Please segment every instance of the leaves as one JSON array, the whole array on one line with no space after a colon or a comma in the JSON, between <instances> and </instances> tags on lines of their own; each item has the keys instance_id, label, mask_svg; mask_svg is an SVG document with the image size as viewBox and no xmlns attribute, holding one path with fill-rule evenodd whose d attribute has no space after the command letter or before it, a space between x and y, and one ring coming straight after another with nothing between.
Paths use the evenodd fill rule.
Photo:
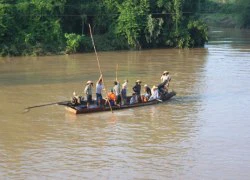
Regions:
<instances>
[{"instance_id":1,"label":"leaves","mask_svg":"<svg viewBox=\"0 0 250 180\"><path fill-rule=\"evenodd\" d=\"M146 16L149 10L149 4L147 0L143 0L135 1L131 0L127 0L122 3L118 5L118 10L120 14L117 21L117 33L121 35L125 36L128 41L128 44L133 48L139 48L140 44L139 40L142 34L143 34L143 30L146 26Z\"/></svg>"},{"instance_id":2,"label":"leaves","mask_svg":"<svg viewBox=\"0 0 250 180\"><path fill-rule=\"evenodd\" d=\"M41 55L48 53L56 53L62 51L70 53L93 50L88 38L88 24L92 25L94 34L102 41L98 43L100 50L121 49L128 48L135 49L155 47L183 47L202 46L207 39L207 28L195 18L190 22L191 15L186 15L181 11L192 11L197 9L199 0L122 0L26 0L0 0L0 55L24 55L28 54Z\"/></svg>"},{"instance_id":3,"label":"leaves","mask_svg":"<svg viewBox=\"0 0 250 180\"><path fill-rule=\"evenodd\" d=\"M71 34L65 33L66 43L67 47L66 45L66 53L74 53L78 50L76 49L79 48L80 44L84 37L83 35L81 36L82 35L78 35L74 33L69 33Z\"/></svg>"}]
</instances>

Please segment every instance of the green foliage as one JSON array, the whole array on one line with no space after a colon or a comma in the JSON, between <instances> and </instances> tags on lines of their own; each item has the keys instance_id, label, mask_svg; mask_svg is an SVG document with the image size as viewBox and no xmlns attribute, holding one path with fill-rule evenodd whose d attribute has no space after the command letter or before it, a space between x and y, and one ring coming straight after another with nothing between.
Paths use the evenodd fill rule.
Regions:
<instances>
[{"instance_id":1,"label":"green foliage","mask_svg":"<svg viewBox=\"0 0 250 180\"><path fill-rule=\"evenodd\" d=\"M153 43L153 46L159 44L159 36L161 35L163 28L164 21L163 18L152 18L152 15L149 15L147 19L147 25L145 31L145 35L147 43Z\"/></svg>"},{"instance_id":2,"label":"green foliage","mask_svg":"<svg viewBox=\"0 0 250 180\"><path fill-rule=\"evenodd\" d=\"M118 10L120 14L117 21L117 33L126 37L127 40L129 45L133 48L140 48L141 45L139 40L143 31L146 26L145 21L146 23L146 14L148 13L149 9L149 5L147 0L141 0L137 1L131 0L126 0L118 6Z\"/></svg>"},{"instance_id":3,"label":"green foliage","mask_svg":"<svg viewBox=\"0 0 250 180\"><path fill-rule=\"evenodd\" d=\"M238 9L237 9L239 13L239 19L238 17L239 22L239 26L245 28L250 28L250 0L239 0L238 3Z\"/></svg>"},{"instance_id":4,"label":"green foliage","mask_svg":"<svg viewBox=\"0 0 250 180\"><path fill-rule=\"evenodd\" d=\"M220 26L231 27L250 28L250 0L228 0L224 1L220 0L206 0L204 4L202 11L205 11L209 13L213 13L214 14L206 15L205 14L204 19L211 24Z\"/></svg>"},{"instance_id":5,"label":"green foliage","mask_svg":"<svg viewBox=\"0 0 250 180\"><path fill-rule=\"evenodd\" d=\"M125 49L129 49L129 47L125 38L121 36L116 36L115 34L111 33L105 33L107 34L98 35L94 36L96 48L98 52L100 50L105 51L120 50ZM93 48L92 43L90 38L84 41L84 51L93 51Z\"/></svg>"},{"instance_id":6,"label":"green foliage","mask_svg":"<svg viewBox=\"0 0 250 180\"><path fill-rule=\"evenodd\" d=\"M181 7L182 3L181 5L181 0L174 0L174 10L173 19L175 22L175 30L177 34L178 32L178 27L180 23L181 17L182 19Z\"/></svg>"},{"instance_id":7,"label":"green foliage","mask_svg":"<svg viewBox=\"0 0 250 180\"><path fill-rule=\"evenodd\" d=\"M66 43L66 53L75 53L79 47L81 42L83 41L84 37L84 35L80 36L82 35L78 35L74 33L69 33L71 34L65 33Z\"/></svg>"},{"instance_id":8,"label":"green foliage","mask_svg":"<svg viewBox=\"0 0 250 180\"><path fill-rule=\"evenodd\" d=\"M204 43L208 41L208 29L207 25L203 22L199 20L190 20L188 24L188 31L190 35L190 40L189 46L194 47L199 47L204 46Z\"/></svg>"},{"instance_id":9,"label":"green foliage","mask_svg":"<svg viewBox=\"0 0 250 180\"><path fill-rule=\"evenodd\" d=\"M0 37L2 42L4 42L0 45L6 48L1 48L1 55L24 55L28 54L41 55L45 54L48 52L55 53L63 49L63 45L62 32L61 28L60 19L56 16L63 11L64 0L59 1L55 4L53 0L42 0L38 1L36 0L32 0L31 2L23 0L18 3L14 4L8 4L6 3L0 4L0 23L4 28L1 28ZM1 23L2 19L4 23Z\"/></svg>"},{"instance_id":10,"label":"green foliage","mask_svg":"<svg viewBox=\"0 0 250 180\"><path fill-rule=\"evenodd\" d=\"M88 24L91 24L97 49L102 50L137 49L155 47L187 47L202 46L206 40L206 34L207 28L197 21L192 14L185 14L182 12L189 12L198 11L200 2L204 0L126 0L34 0L0 0L0 55L41 55L62 52L71 53L80 52L93 51L91 40L89 36L89 31Z\"/></svg>"},{"instance_id":11,"label":"green foliage","mask_svg":"<svg viewBox=\"0 0 250 180\"><path fill-rule=\"evenodd\" d=\"M0 54L1 56L5 56L11 54L18 54L16 51L17 48L9 42L11 42L13 41L16 30L16 26L12 26L15 24L15 19L14 21L13 16L15 16L15 13L16 9L12 6L10 4L4 3L2 4L0 4L0 43Z\"/></svg>"}]
</instances>

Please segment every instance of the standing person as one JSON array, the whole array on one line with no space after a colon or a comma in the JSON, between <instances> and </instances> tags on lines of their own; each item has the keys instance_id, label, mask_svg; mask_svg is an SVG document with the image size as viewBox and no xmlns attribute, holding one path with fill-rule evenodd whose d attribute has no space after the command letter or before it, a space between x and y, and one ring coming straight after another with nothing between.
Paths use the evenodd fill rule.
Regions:
<instances>
[{"instance_id":1,"label":"standing person","mask_svg":"<svg viewBox=\"0 0 250 180\"><path fill-rule=\"evenodd\" d=\"M121 104L121 100L120 87L120 83L116 80L115 82L114 80L114 85L113 89L114 93L116 96L116 105L120 106Z\"/></svg>"},{"instance_id":2,"label":"standing person","mask_svg":"<svg viewBox=\"0 0 250 180\"><path fill-rule=\"evenodd\" d=\"M127 103L127 90L128 80L125 80L125 81L122 85L121 95L122 99L122 103L123 105Z\"/></svg>"},{"instance_id":3,"label":"standing person","mask_svg":"<svg viewBox=\"0 0 250 180\"><path fill-rule=\"evenodd\" d=\"M101 82L103 82L102 77L102 76L101 74L96 84L96 102L97 106L101 107L102 103L101 105L102 101L102 94L101 94L103 89L104 89L103 83Z\"/></svg>"},{"instance_id":4,"label":"standing person","mask_svg":"<svg viewBox=\"0 0 250 180\"><path fill-rule=\"evenodd\" d=\"M171 80L171 77L168 71L164 71L161 77L161 81L162 83L166 81L167 81L166 84L168 86L170 85L168 85Z\"/></svg>"},{"instance_id":5,"label":"standing person","mask_svg":"<svg viewBox=\"0 0 250 180\"><path fill-rule=\"evenodd\" d=\"M139 103L140 101L141 103L141 82L142 81L138 80L135 82L135 86L133 87L133 91L134 91L137 97Z\"/></svg>"},{"instance_id":6,"label":"standing person","mask_svg":"<svg viewBox=\"0 0 250 180\"><path fill-rule=\"evenodd\" d=\"M142 98L143 103L144 102L147 102L151 95L151 90L146 83L144 86L144 93L141 98Z\"/></svg>"},{"instance_id":7,"label":"standing person","mask_svg":"<svg viewBox=\"0 0 250 180\"><path fill-rule=\"evenodd\" d=\"M92 101L92 94L93 82L89 80L88 82L87 80L87 85L85 86L84 93L85 93L87 98L86 97L87 101L87 108L89 108L90 104Z\"/></svg>"},{"instance_id":8,"label":"standing person","mask_svg":"<svg viewBox=\"0 0 250 180\"><path fill-rule=\"evenodd\" d=\"M169 84L171 80L171 77L168 71L164 71L161 77L161 84L162 85L158 86L160 91L160 93L164 94L165 92L169 92L168 91Z\"/></svg>"}]
</instances>

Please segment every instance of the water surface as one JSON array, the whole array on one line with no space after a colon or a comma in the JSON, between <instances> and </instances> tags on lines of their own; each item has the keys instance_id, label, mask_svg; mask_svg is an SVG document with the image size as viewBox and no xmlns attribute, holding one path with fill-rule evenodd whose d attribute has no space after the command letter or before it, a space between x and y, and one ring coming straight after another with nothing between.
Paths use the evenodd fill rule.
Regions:
<instances>
[{"instance_id":1,"label":"water surface","mask_svg":"<svg viewBox=\"0 0 250 180\"><path fill-rule=\"evenodd\" d=\"M98 52L105 83L107 89L111 88L116 75L115 68L118 63L118 80L128 79L130 92L134 82L138 79L151 86L159 84L161 73L166 70L170 71L172 77L171 88L177 92L177 96L168 102L158 105L134 109L118 111L113 113L108 112L75 116L66 112L62 106L51 106L34 109L27 113L22 113L25 107L40 104L68 100L74 91L81 95L87 80L97 81L99 73L95 54L90 53L65 56L0 58L0 176L4 179L32 179L36 178L53 179L217 179L248 179L250 164L250 120L250 73L250 31L243 30L221 29L210 29L210 41L204 48L190 49L161 49L138 51Z\"/></svg>"}]
</instances>

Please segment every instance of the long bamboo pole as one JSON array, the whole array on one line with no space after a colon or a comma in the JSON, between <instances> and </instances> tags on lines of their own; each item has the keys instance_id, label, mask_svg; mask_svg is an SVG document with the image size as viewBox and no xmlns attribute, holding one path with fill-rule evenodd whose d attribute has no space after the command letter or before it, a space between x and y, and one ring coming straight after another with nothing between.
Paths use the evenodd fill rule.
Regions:
<instances>
[{"instance_id":1,"label":"long bamboo pole","mask_svg":"<svg viewBox=\"0 0 250 180\"><path fill-rule=\"evenodd\" d=\"M63 101L59 102L53 102L39 105L31 106L25 108L24 111L25 112L29 112L30 109L41 107L53 105L65 105L69 103L69 101Z\"/></svg>"},{"instance_id":2,"label":"long bamboo pole","mask_svg":"<svg viewBox=\"0 0 250 180\"><path fill-rule=\"evenodd\" d=\"M104 77L103 77L101 69L99 60L95 45L93 37L91 27L89 23L89 29L91 37L92 42L94 49L95 53L98 66L100 74L102 77L102 81L104 88L104 89L107 99L111 112L113 113L113 111L112 107L108 98L108 96L105 86L104 81Z\"/></svg>"},{"instance_id":3,"label":"long bamboo pole","mask_svg":"<svg viewBox=\"0 0 250 180\"><path fill-rule=\"evenodd\" d=\"M117 77L118 79L118 72L117 74L118 70L118 63L116 66L116 81L118 81Z\"/></svg>"}]
</instances>

